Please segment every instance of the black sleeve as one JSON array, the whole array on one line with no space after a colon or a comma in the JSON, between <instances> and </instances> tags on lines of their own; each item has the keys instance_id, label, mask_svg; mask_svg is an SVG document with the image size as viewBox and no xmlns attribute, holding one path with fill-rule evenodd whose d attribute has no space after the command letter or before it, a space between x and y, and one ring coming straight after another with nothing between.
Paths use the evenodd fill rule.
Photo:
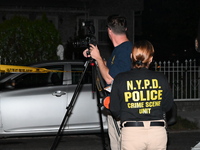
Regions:
<instances>
[{"instance_id":1,"label":"black sleeve","mask_svg":"<svg viewBox=\"0 0 200 150\"><path fill-rule=\"evenodd\" d=\"M171 88L168 82L166 77L164 77L164 81L165 85L164 88L165 86L164 91L164 93L162 103L162 108L164 112L166 112L170 110L172 108L174 99L173 100L173 96Z\"/></svg>"},{"instance_id":2,"label":"black sleeve","mask_svg":"<svg viewBox=\"0 0 200 150\"><path fill-rule=\"evenodd\" d=\"M117 77L116 77L113 83L111 92L110 97L110 110L112 114L114 117L119 119L120 117L120 98L119 93L120 91L118 87L119 87L119 85Z\"/></svg>"}]
</instances>

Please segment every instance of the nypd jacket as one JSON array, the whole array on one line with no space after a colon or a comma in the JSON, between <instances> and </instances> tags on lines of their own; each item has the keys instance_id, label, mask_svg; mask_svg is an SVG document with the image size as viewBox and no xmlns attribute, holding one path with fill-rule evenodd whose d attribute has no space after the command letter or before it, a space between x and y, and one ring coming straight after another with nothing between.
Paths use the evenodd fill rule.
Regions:
<instances>
[{"instance_id":1,"label":"nypd jacket","mask_svg":"<svg viewBox=\"0 0 200 150\"><path fill-rule=\"evenodd\" d=\"M128 121L139 121L158 120L163 119L163 112L169 111L173 104L173 98L171 89L168 83L167 79L164 74L146 69L145 67L141 69L134 69L130 71L121 73L116 76L113 83L110 98L111 98L110 105L110 110L115 118L120 118L121 122Z\"/></svg>"}]
</instances>

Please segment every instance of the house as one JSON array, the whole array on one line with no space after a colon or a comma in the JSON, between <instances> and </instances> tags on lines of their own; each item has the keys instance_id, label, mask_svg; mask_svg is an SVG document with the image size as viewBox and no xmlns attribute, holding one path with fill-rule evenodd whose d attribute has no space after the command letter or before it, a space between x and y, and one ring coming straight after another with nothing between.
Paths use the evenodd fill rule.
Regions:
<instances>
[{"instance_id":1,"label":"house","mask_svg":"<svg viewBox=\"0 0 200 150\"><path fill-rule=\"evenodd\" d=\"M121 14L127 18L128 26L128 36L130 40L134 42L135 36L141 32L141 16L143 9L143 0L110 0L59 0L55 1L51 0L47 1L41 0L31 0L27 1L23 0L1 0L0 5L0 23L16 15L24 16L34 20L34 19L41 18L44 13L45 13L49 20L53 23L60 33L62 40L62 44L66 46L67 43L72 42L76 43L81 42L86 39L77 39L80 41L73 41L80 33L80 28L84 28L84 34L88 36L88 28L81 27L83 22L91 23L95 29L93 33L89 33L89 34L93 34L103 55L103 57L107 58L109 54L108 49L110 42L107 35L106 24L106 20L108 15L115 14Z\"/></svg>"}]
</instances>

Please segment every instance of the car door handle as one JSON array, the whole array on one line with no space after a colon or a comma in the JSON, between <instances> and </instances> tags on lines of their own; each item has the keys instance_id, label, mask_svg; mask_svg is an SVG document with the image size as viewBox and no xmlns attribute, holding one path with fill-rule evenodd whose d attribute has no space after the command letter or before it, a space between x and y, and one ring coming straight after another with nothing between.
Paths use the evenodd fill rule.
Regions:
<instances>
[{"instance_id":1,"label":"car door handle","mask_svg":"<svg viewBox=\"0 0 200 150\"><path fill-rule=\"evenodd\" d=\"M53 96L60 97L63 95L67 94L66 93L65 91L56 91L52 93Z\"/></svg>"}]
</instances>

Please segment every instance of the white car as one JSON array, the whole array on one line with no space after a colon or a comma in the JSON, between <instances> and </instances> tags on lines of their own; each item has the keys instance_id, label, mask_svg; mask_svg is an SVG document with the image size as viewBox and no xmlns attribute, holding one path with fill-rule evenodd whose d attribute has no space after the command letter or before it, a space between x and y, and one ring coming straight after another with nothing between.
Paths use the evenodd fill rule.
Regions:
<instances>
[{"instance_id":1,"label":"white car","mask_svg":"<svg viewBox=\"0 0 200 150\"><path fill-rule=\"evenodd\" d=\"M45 69L67 71L65 72L34 73L7 73L4 75L0 76L0 137L27 135L55 134L59 129L67 110L67 108L71 101L76 88L84 69L84 62L70 61L56 61L54 62L48 62L32 65L32 67L47 68ZM82 86L74 105L72 112L67 121L62 131L68 133L94 133L101 132L100 119L97 103L98 103L96 93L94 98L91 81L92 77L91 68L85 73ZM105 117L103 108L101 108L101 112L103 127L105 131L107 130L106 115Z\"/></svg>"}]
</instances>

